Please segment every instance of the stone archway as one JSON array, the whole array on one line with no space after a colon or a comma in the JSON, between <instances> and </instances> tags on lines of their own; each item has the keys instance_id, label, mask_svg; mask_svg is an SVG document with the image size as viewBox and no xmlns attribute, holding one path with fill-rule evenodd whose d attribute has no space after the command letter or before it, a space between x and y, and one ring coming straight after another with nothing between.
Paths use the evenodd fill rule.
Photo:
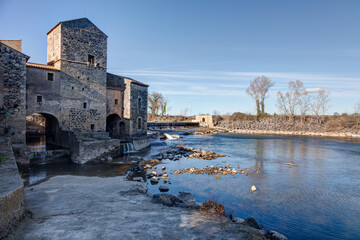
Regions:
<instances>
[{"instance_id":1,"label":"stone archway","mask_svg":"<svg viewBox=\"0 0 360 240\"><path fill-rule=\"evenodd\" d=\"M113 138L119 138L121 134L120 131L120 123L121 119L118 114L110 114L106 119L106 131L109 132L110 137Z\"/></svg>"},{"instance_id":2,"label":"stone archway","mask_svg":"<svg viewBox=\"0 0 360 240\"><path fill-rule=\"evenodd\" d=\"M61 131L58 119L54 115L46 113L41 112L39 113L34 113L26 117L26 142L29 147L32 154L31 158L46 158L46 151L50 149L61 149L67 146L62 146L62 138Z\"/></svg>"}]
</instances>

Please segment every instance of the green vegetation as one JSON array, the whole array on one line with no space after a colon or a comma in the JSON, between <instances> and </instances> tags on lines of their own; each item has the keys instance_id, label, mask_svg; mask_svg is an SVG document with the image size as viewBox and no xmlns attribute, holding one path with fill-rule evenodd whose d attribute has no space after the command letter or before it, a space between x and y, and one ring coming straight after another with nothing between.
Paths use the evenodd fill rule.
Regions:
<instances>
[{"instance_id":1,"label":"green vegetation","mask_svg":"<svg viewBox=\"0 0 360 240\"><path fill-rule=\"evenodd\" d=\"M4 153L0 153L0 163L1 163L6 159L8 155Z\"/></svg>"}]
</instances>

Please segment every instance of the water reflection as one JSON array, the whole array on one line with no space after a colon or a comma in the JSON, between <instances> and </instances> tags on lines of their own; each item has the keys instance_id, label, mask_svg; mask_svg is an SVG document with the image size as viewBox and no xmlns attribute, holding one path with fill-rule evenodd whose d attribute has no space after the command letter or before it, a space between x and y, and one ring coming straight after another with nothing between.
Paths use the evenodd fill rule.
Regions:
<instances>
[{"instance_id":1,"label":"water reflection","mask_svg":"<svg viewBox=\"0 0 360 240\"><path fill-rule=\"evenodd\" d=\"M176 193L180 191L190 191L196 195L197 200L202 201L208 200L209 196L224 204L229 212L234 211L235 215L244 218L252 216L262 223L266 229L274 229L284 233L291 239L360 239L360 223L357 219L360 215L360 145L358 141L348 141L331 139L296 137L266 136L213 135L215 136L189 136L182 140L185 145L230 155L231 157L221 158L211 161L184 158L179 161L163 161L162 165L166 165L168 173L172 170L195 167L200 168L211 165L218 166L224 166L228 164L235 167L239 164L241 168L260 168L260 174L242 175L222 175L220 180L208 175L171 175L170 193ZM259 191L253 194L250 190L250 185L255 185ZM159 193L157 186L149 186L152 193ZM295 166L285 165L292 162Z\"/></svg>"}]
</instances>

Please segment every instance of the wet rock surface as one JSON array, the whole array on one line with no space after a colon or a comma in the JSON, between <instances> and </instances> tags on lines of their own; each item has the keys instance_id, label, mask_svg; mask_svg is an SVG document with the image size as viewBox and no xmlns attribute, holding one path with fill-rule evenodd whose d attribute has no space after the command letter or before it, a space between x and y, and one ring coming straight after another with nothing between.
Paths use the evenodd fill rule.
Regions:
<instances>
[{"instance_id":1,"label":"wet rock surface","mask_svg":"<svg viewBox=\"0 0 360 240\"><path fill-rule=\"evenodd\" d=\"M257 222L254 218L250 217L251 218L246 218L242 224L245 225L258 229L260 229L260 228Z\"/></svg>"},{"instance_id":2,"label":"wet rock surface","mask_svg":"<svg viewBox=\"0 0 360 240\"><path fill-rule=\"evenodd\" d=\"M180 193L176 195L170 194L154 194L152 197L152 202L154 203L158 203L162 204L166 206L173 207L192 208L199 208L199 205L196 204L195 199L195 198L191 193L187 192L180 192Z\"/></svg>"},{"instance_id":3,"label":"wet rock surface","mask_svg":"<svg viewBox=\"0 0 360 240\"><path fill-rule=\"evenodd\" d=\"M125 239L247 239L265 239L264 235L256 229L243 225L233 223L225 217L214 220L193 209L168 207L161 204L153 204L150 197L145 194L146 188L144 183L126 181L124 176L107 178L74 176L56 176L43 183L25 189L25 198L27 209L33 213L32 218L26 217L6 239L26 239L30 240L45 239ZM163 195L162 199L169 204L177 203L181 204L182 199L178 196Z\"/></svg>"}]
</instances>

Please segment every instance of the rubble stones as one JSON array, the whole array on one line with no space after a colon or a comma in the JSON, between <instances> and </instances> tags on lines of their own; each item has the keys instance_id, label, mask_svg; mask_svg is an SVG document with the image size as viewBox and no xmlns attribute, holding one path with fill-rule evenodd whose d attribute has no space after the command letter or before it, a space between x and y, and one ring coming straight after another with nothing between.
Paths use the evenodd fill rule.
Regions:
<instances>
[{"instance_id":1,"label":"rubble stones","mask_svg":"<svg viewBox=\"0 0 360 240\"><path fill-rule=\"evenodd\" d=\"M196 204L195 199L195 197L191 194L187 192L185 192L185 194L180 193L179 195L166 194L162 193L163 194L154 194L152 197L152 202L154 203L158 203L162 204L166 206L173 206L187 208L199 208L199 204Z\"/></svg>"}]
</instances>

